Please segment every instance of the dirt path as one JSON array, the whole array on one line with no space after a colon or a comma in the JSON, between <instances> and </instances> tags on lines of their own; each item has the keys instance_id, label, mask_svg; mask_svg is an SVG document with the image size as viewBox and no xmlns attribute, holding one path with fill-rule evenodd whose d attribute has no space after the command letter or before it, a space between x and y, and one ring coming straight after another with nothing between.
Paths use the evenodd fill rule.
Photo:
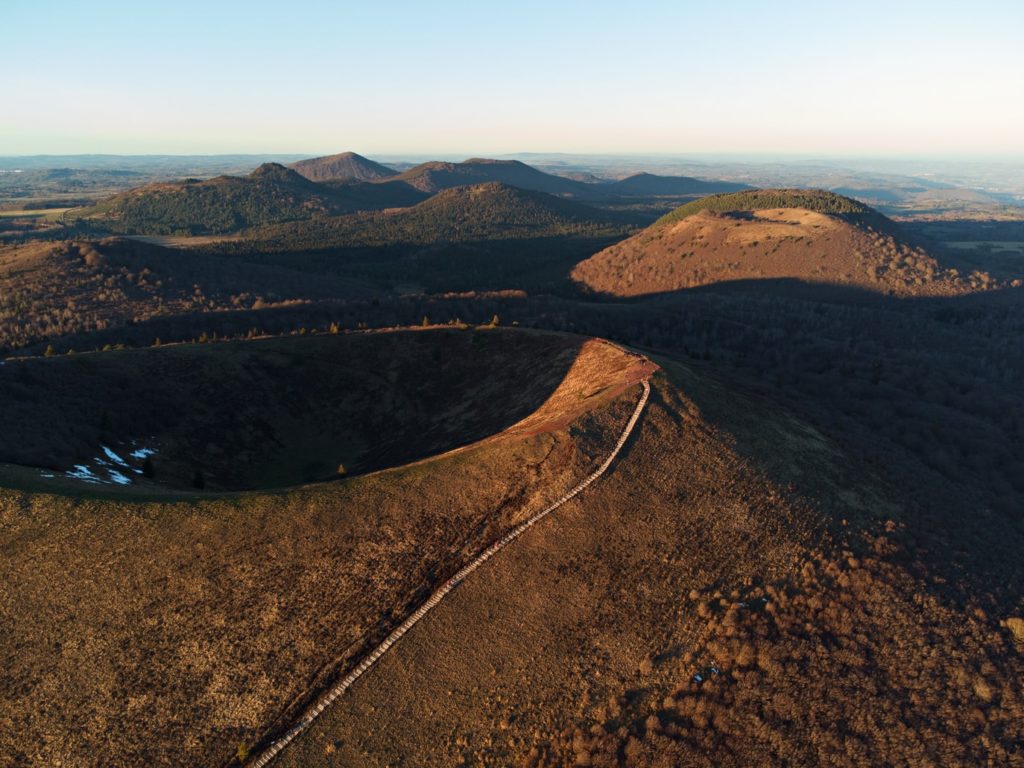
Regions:
<instances>
[{"instance_id":1,"label":"dirt path","mask_svg":"<svg viewBox=\"0 0 1024 768\"><path fill-rule=\"evenodd\" d=\"M263 768L309 726L388 650L461 582L493 556L514 541L535 524L586 489L606 472L629 438L647 403L650 392L650 384L646 378L641 381L643 391L631 416L613 449L598 468L568 492L547 507L528 518L477 556L430 596L427 600L351 671L346 677L329 689L302 717L293 727L274 742L250 764L254 768Z\"/></svg>"}]
</instances>

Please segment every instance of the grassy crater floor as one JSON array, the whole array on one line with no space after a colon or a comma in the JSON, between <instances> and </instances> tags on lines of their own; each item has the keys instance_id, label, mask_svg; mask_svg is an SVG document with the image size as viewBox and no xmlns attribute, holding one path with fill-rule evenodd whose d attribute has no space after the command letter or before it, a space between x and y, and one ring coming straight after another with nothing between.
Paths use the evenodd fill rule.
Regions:
<instances>
[{"instance_id":1,"label":"grassy crater floor","mask_svg":"<svg viewBox=\"0 0 1024 768\"><path fill-rule=\"evenodd\" d=\"M35 359L10 360L0 368L0 390L4 427L0 434L0 461L40 469L37 477L66 485L69 473L94 486L133 486L140 490L205 488L209 490L270 489L366 472L441 453L497 433L535 412L561 383L579 355L585 339L564 335L492 328L307 336L224 343L183 345Z\"/></svg>"}]
</instances>

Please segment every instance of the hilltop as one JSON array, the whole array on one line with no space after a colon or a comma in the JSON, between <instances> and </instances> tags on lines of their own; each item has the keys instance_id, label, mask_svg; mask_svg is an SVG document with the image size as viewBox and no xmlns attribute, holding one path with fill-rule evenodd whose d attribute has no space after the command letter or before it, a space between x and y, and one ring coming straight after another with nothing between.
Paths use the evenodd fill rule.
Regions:
<instances>
[{"instance_id":1,"label":"hilltop","mask_svg":"<svg viewBox=\"0 0 1024 768\"><path fill-rule=\"evenodd\" d=\"M850 219L872 217L876 221L888 221L882 216L861 202L826 190L804 189L756 189L724 194L716 194L684 204L655 222L654 226L659 227L676 222L703 211L714 213L736 213L775 209L800 209L828 215L840 215Z\"/></svg>"},{"instance_id":2,"label":"hilltop","mask_svg":"<svg viewBox=\"0 0 1024 768\"><path fill-rule=\"evenodd\" d=\"M448 188L491 182L498 182L523 189L564 196L589 196L599 185L588 184L545 173L519 161L511 160L506 161L476 158L459 163L433 161L416 166L394 177L393 181L404 182L422 191L431 193Z\"/></svg>"},{"instance_id":3,"label":"hilltop","mask_svg":"<svg viewBox=\"0 0 1024 768\"><path fill-rule=\"evenodd\" d=\"M223 176L203 181L190 180L149 185L113 196L91 207L74 211L72 217L108 231L131 234L208 234L229 233L257 226L293 220L305 220L317 215L335 215L353 211L385 208L417 202L424 196L404 184L382 186L365 183L334 185L313 182L291 169L275 163L265 163L245 177Z\"/></svg>"},{"instance_id":4,"label":"hilltop","mask_svg":"<svg viewBox=\"0 0 1024 768\"><path fill-rule=\"evenodd\" d=\"M845 285L892 295L955 295L989 285L987 274L960 275L955 269L946 269L921 247L908 243L895 223L858 201L821 190L751 190L712 196L683 205L635 235L600 252L575 267L572 278L590 290L618 296L637 296L742 280L792 279L815 284Z\"/></svg>"},{"instance_id":5,"label":"hilltop","mask_svg":"<svg viewBox=\"0 0 1024 768\"><path fill-rule=\"evenodd\" d=\"M288 167L308 179L319 182L328 181L372 181L389 178L398 174L396 171L353 152L346 152L338 154L308 159L293 163Z\"/></svg>"}]
</instances>

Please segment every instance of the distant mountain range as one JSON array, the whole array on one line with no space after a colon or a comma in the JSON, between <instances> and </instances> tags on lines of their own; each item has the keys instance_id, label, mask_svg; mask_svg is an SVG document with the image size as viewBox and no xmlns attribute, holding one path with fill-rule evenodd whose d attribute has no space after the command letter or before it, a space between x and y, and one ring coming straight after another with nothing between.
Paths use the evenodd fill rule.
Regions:
<instances>
[{"instance_id":1,"label":"distant mountain range","mask_svg":"<svg viewBox=\"0 0 1024 768\"><path fill-rule=\"evenodd\" d=\"M499 182L524 189L545 192L549 194L586 200L596 200L620 197L678 196L704 195L748 189L747 185L717 181L707 181L689 177L668 177L645 173L640 173L616 182L587 181L546 173L517 160L495 160L475 158L461 163L431 162L416 166L394 177L394 181L403 181L423 191L430 192L474 183Z\"/></svg>"},{"instance_id":2,"label":"distant mountain range","mask_svg":"<svg viewBox=\"0 0 1024 768\"><path fill-rule=\"evenodd\" d=\"M76 210L69 216L108 231L131 234L224 234L274 224L414 205L442 190L493 183L589 203L611 202L638 198L691 197L745 188L738 184L683 177L663 177L641 173L618 182L586 182L549 174L518 161L474 158L460 163L430 161L400 173L352 152L300 161L289 167L266 162L247 176L221 176L204 181L190 180L151 184L106 198L94 206Z\"/></svg>"},{"instance_id":3,"label":"distant mountain range","mask_svg":"<svg viewBox=\"0 0 1024 768\"><path fill-rule=\"evenodd\" d=\"M605 184L605 191L622 196L662 196L705 195L738 191L751 188L744 184L721 181L710 181L684 176L661 176L649 173L639 173L616 182Z\"/></svg>"}]
</instances>

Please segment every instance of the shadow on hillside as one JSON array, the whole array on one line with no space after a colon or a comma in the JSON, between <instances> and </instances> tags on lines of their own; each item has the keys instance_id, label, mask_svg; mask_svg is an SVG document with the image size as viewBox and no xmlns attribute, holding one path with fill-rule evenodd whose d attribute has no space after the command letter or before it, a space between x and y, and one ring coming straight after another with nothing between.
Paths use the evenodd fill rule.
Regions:
<instances>
[{"instance_id":1,"label":"shadow on hillside","mask_svg":"<svg viewBox=\"0 0 1024 768\"><path fill-rule=\"evenodd\" d=\"M300 272L342 277L386 285L413 285L428 293L466 291L524 290L530 293L547 293L559 295L576 295L577 289L567 276L575 264L621 239L621 234L600 237L571 235L550 237L468 240L456 242L416 243L398 243L376 246L341 247L333 246L286 249L272 253L247 253L238 245L235 257L247 263L277 265Z\"/></svg>"},{"instance_id":2,"label":"shadow on hillside","mask_svg":"<svg viewBox=\"0 0 1024 768\"><path fill-rule=\"evenodd\" d=\"M134 480L146 457L128 458L138 448L154 449L155 483L167 488L202 488L226 491L278 488L378 470L437 455L499 433L538 410L558 388L579 358L584 339L557 334L486 330L439 329L423 331L294 337L220 344L180 345L67 357L10 361L0 368L0 402L4 402L5 429L0 434L0 461L62 473L84 465L99 489L117 482L114 472ZM113 465L104 445L120 455L120 466Z\"/></svg>"},{"instance_id":3,"label":"shadow on hillside","mask_svg":"<svg viewBox=\"0 0 1024 768\"><path fill-rule=\"evenodd\" d=\"M903 509L890 509L882 499L866 500L861 525L877 531L891 518L898 528L893 534L909 564L926 563L928 573L937 576L934 589L960 598L990 596L1006 610L1018 609L1024 576L1024 444L1024 397L1019 385L1024 376L1024 289L1012 288L950 298L893 298L842 286L801 285L798 281L744 281L617 303L630 326L617 336L662 351L749 393L752 402L779 403L832 440L851 461L830 466L831 479L802 481L779 475L784 487L793 482L809 499L862 485L858 466L882 479L882 487L895 488ZM767 468L778 462L772 444L735 402L714 388L699 386L686 392L709 418L736 438L738 450Z\"/></svg>"},{"instance_id":4,"label":"shadow on hillside","mask_svg":"<svg viewBox=\"0 0 1024 768\"><path fill-rule=\"evenodd\" d=\"M620 296L580 287L581 295L593 302L639 305L655 302L685 300L706 296L766 297L781 300L793 300L838 305L869 306L891 308L898 305L924 307L975 306L1009 306L1022 303L1019 287L1005 285L955 296L900 296L890 290L878 291L861 286L808 281L797 278L751 278L725 281L668 291L653 292L636 296Z\"/></svg>"}]
</instances>

